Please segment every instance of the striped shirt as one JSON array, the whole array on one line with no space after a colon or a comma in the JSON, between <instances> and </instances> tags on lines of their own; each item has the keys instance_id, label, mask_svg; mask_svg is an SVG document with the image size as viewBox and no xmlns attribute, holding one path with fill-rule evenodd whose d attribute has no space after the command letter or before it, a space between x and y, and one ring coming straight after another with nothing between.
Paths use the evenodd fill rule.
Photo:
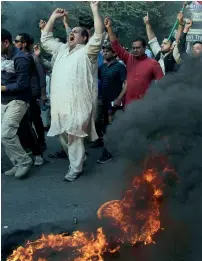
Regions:
<instances>
[{"instance_id":1,"label":"striped shirt","mask_svg":"<svg viewBox=\"0 0 202 261\"><path fill-rule=\"evenodd\" d=\"M126 79L126 67L122 64L116 60L114 62L109 65L105 63L99 69L99 78L101 82L101 88L102 100L106 102L111 102L118 98L118 97L121 92L123 87L123 83Z\"/></svg>"}]
</instances>

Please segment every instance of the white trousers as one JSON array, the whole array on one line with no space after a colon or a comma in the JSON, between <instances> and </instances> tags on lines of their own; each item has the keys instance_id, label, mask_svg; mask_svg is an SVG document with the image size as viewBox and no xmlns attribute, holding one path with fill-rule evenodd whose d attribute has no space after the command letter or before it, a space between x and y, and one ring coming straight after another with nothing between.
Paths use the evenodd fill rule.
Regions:
<instances>
[{"instance_id":1,"label":"white trousers","mask_svg":"<svg viewBox=\"0 0 202 261\"><path fill-rule=\"evenodd\" d=\"M66 153L69 157L70 165L74 172L78 173L82 171L83 167L84 156L85 154L84 139L80 137L74 136L66 133L62 133L64 134L59 135L59 137L61 144L63 147Z\"/></svg>"},{"instance_id":2,"label":"white trousers","mask_svg":"<svg viewBox=\"0 0 202 261\"><path fill-rule=\"evenodd\" d=\"M8 157L15 167L24 166L28 165L32 161L31 159L27 154L22 147L17 134L18 129L21 121L26 112L27 112L28 106L25 102L18 100L14 100L5 105L1 104L1 134L2 144L4 145L6 153Z\"/></svg>"}]
</instances>

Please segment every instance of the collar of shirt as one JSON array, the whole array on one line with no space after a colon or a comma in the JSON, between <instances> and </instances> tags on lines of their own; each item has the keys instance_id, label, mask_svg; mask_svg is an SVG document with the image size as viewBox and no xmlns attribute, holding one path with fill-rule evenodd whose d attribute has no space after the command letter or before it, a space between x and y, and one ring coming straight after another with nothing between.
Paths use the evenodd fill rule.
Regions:
<instances>
[{"instance_id":1,"label":"collar of shirt","mask_svg":"<svg viewBox=\"0 0 202 261\"><path fill-rule=\"evenodd\" d=\"M70 49L68 46L69 54L71 54L85 46L84 44L77 44L74 48L70 50Z\"/></svg>"},{"instance_id":2,"label":"collar of shirt","mask_svg":"<svg viewBox=\"0 0 202 261\"><path fill-rule=\"evenodd\" d=\"M145 59L148 58L146 54L144 54L144 55L138 58L137 59L134 55L135 60L140 61Z\"/></svg>"},{"instance_id":3,"label":"collar of shirt","mask_svg":"<svg viewBox=\"0 0 202 261\"><path fill-rule=\"evenodd\" d=\"M117 63L118 62L115 58L115 60L112 60L108 65L106 62L107 67L109 67Z\"/></svg>"}]
</instances>

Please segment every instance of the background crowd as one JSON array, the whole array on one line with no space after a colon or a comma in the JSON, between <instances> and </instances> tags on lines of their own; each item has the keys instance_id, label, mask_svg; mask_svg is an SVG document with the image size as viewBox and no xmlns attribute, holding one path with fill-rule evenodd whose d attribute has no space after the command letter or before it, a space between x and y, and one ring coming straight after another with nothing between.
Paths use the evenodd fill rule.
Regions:
<instances>
[{"instance_id":1,"label":"background crowd","mask_svg":"<svg viewBox=\"0 0 202 261\"><path fill-rule=\"evenodd\" d=\"M98 2L91 2L91 8L93 19L88 15L85 21L81 20L77 27L71 28L69 24L69 15L65 9L56 9L48 21L41 20L39 24L39 30L41 30L41 43L36 43L30 34L19 32L16 36L12 36L9 31L2 29L1 34L1 62L2 142L6 150L7 155L13 164L13 168L5 172L5 175L21 178L28 174L33 165L40 166L44 164L43 152L47 149L45 134L47 130L49 136L57 136L61 145L61 151L49 153L50 158L69 158L70 164L68 172L63 180L73 181L79 177L83 169L83 163L87 157L84 145L87 136L92 140L91 148L103 147L103 153L97 161L102 164L112 160L112 154L107 150L103 138L109 125L113 120L118 110L125 110L129 104L143 98L150 86L155 87L156 82L168 74L177 73L187 56L200 56L202 52L202 41L194 42L191 54L186 52L186 37L193 23L189 20L185 20L182 12L177 14L178 26L174 36L166 36L160 44L152 27L149 13L142 18L145 28L147 39L135 36L130 48L122 46L119 37L110 18L101 19L99 12ZM63 37L54 38L52 33L54 29L55 21L62 19L64 27ZM46 121L42 122L41 111L45 115ZM52 59L47 59L46 53L50 54Z\"/></svg>"}]
</instances>

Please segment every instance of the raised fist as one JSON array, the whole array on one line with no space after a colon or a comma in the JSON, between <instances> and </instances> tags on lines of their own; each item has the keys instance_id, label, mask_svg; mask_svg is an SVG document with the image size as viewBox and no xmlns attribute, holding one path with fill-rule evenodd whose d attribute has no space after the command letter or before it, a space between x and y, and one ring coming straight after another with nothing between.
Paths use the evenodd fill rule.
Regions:
<instances>
[{"instance_id":1,"label":"raised fist","mask_svg":"<svg viewBox=\"0 0 202 261\"><path fill-rule=\"evenodd\" d=\"M59 19L65 16L66 14L67 16L67 11L64 9L58 8L52 13L51 17L55 19Z\"/></svg>"},{"instance_id":2,"label":"raised fist","mask_svg":"<svg viewBox=\"0 0 202 261\"><path fill-rule=\"evenodd\" d=\"M100 1L92 1L91 0L90 5L92 9L94 8L98 8L99 2Z\"/></svg>"},{"instance_id":3,"label":"raised fist","mask_svg":"<svg viewBox=\"0 0 202 261\"><path fill-rule=\"evenodd\" d=\"M39 44L35 44L37 45L34 45L33 50L34 48L34 54L39 57L41 53L40 47Z\"/></svg>"},{"instance_id":4,"label":"raised fist","mask_svg":"<svg viewBox=\"0 0 202 261\"><path fill-rule=\"evenodd\" d=\"M149 24L149 16L147 11L147 14L143 19L144 22L146 24L144 25Z\"/></svg>"},{"instance_id":5,"label":"raised fist","mask_svg":"<svg viewBox=\"0 0 202 261\"><path fill-rule=\"evenodd\" d=\"M183 13L181 12L179 12L177 16L177 18L180 24L183 24Z\"/></svg>"},{"instance_id":6,"label":"raised fist","mask_svg":"<svg viewBox=\"0 0 202 261\"><path fill-rule=\"evenodd\" d=\"M63 24L68 24L68 12L66 10L66 13L63 17Z\"/></svg>"},{"instance_id":7,"label":"raised fist","mask_svg":"<svg viewBox=\"0 0 202 261\"><path fill-rule=\"evenodd\" d=\"M107 16L104 20L105 29L106 28L108 28L112 26L112 23L110 18L108 17Z\"/></svg>"},{"instance_id":8,"label":"raised fist","mask_svg":"<svg viewBox=\"0 0 202 261\"><path fill-rule=\"evenodd\" d=\"M190 29L193 23L194 22L190 19L189 18L186 22L185 27L186 29Z\"/></svg>"}]
</instances>

